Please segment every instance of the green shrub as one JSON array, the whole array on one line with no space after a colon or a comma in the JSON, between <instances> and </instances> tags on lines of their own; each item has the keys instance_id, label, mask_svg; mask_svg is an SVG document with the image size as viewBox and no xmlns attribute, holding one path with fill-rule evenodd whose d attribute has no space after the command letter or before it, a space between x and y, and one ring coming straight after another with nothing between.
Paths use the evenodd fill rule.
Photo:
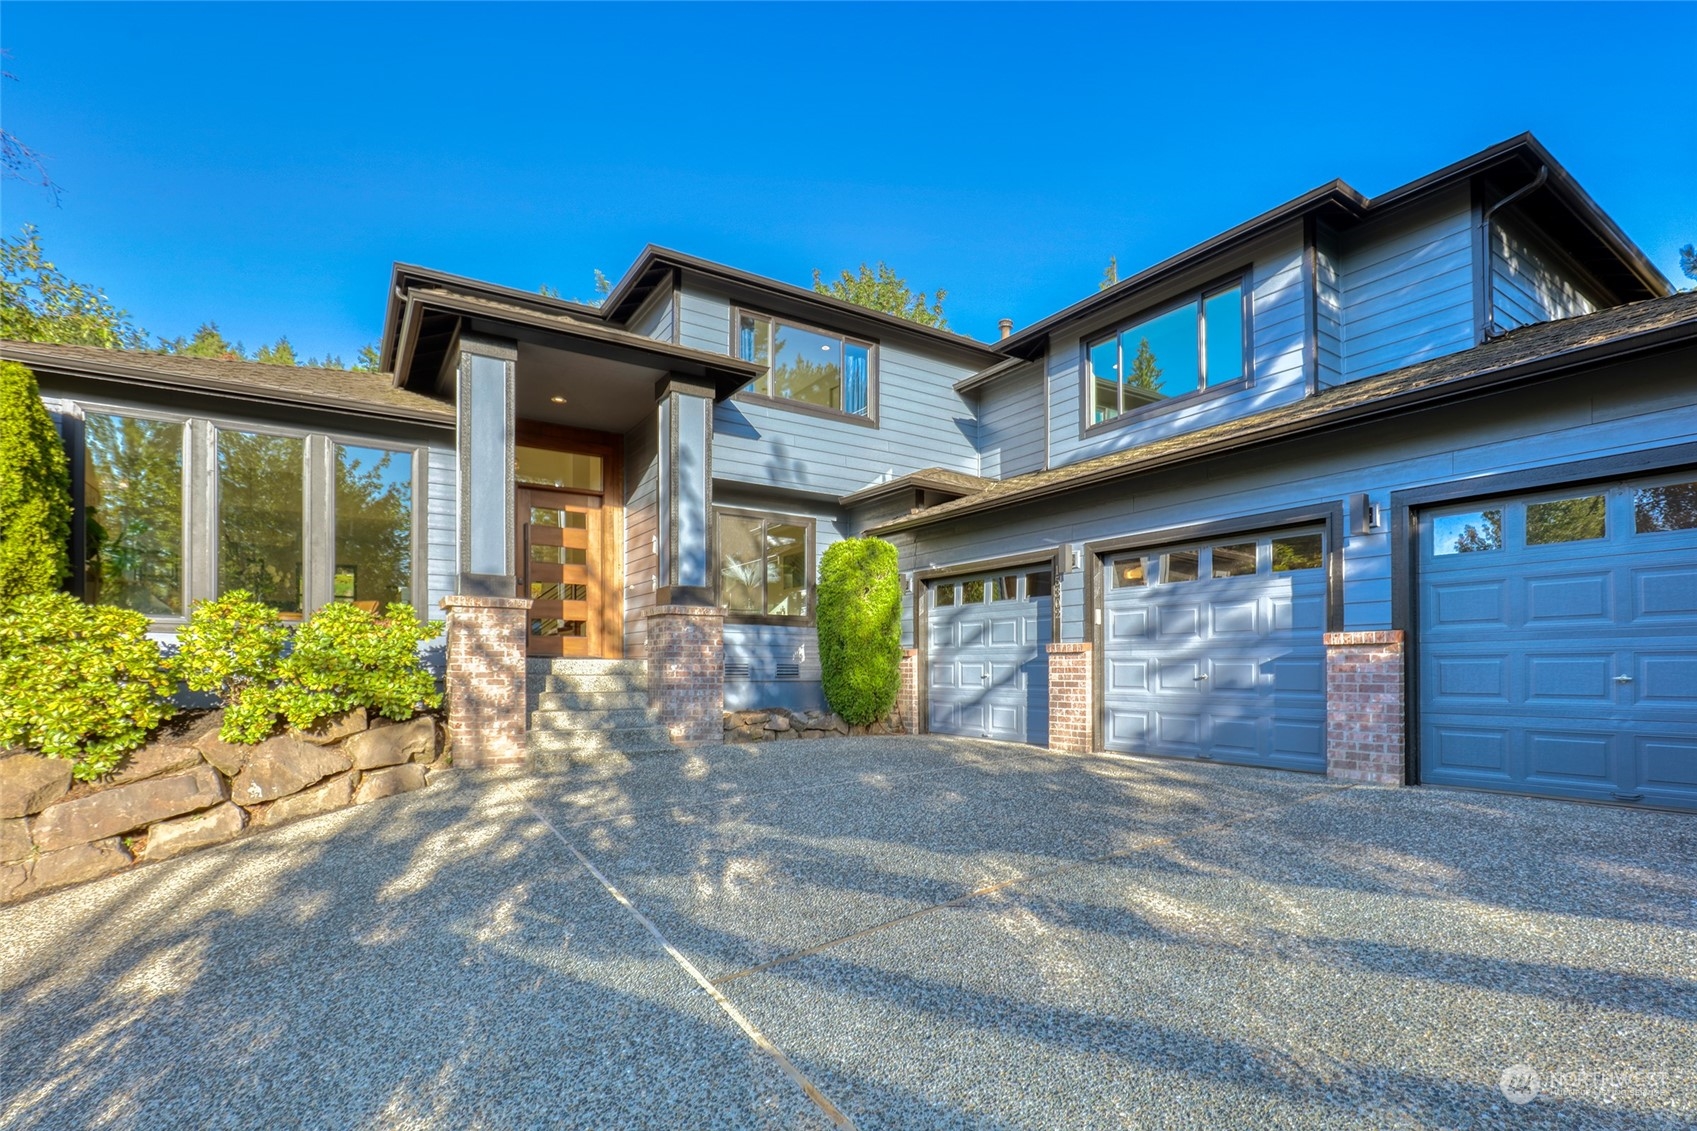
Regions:
<instances>
[{"instance_id":1,"label":"green shrub","mask_svg":"<svg viewBox=\"0 0 1697 1131\"><path fill-rule=\"evenodd\" d=\"M843 540L831 546L821 558L816 602L820 657L825 698L830 708L851 725L865 725L886 717L895 703L899 688L901 596L897 552L892 544L873 538Z\"/></svg>"},{"instance_id":2,"label":"green shrub","mask_svg":"<svg viewBox=\"0 0 1697 1131\"><path fill-rule=\"evenodd\" d=\"M256 743L267 737L275 727L277 711L273 686L281 675L282 657L290 636L278 612L243 590L235 590L214 600L196 601L186 626L178 633L178 650L170 665L173 672L192 691L218 693L226 710L219 736L227 742Z\"/></svg>"},{"instance_id":3,"label":"green shrub","mask_svg":"<svg viewBox=\"0 0 1697 1131\"><path fill-rule=\"evenodd\" d=\"M22 365L0 361L0 607L28 594L56 592L68 572L68 544L72 515L68 461L56 428L40 398L34 375Z\"/></svg>"},{"instance_id":4,"label":"green shrub","mask_svg":"<svg viewBox=\"0 0 1697 1131\"><path fill-rule=\"evenodd\" d=\"M296 632L293 649L281 665L281 680L275 692L277 708L294 727L307 728L325 718L356 707L368 707L392 719L408 719L421 708L441 705L433 676L420 662L417 645L440 634L441 622L420 622L411 606L398 603L388 605L381 616L349 603L335 603L319 609Z\"/></svg>"},{"instance_id":5,"label":"green shrub","mask_svg":"<svg viewBox=\"0 0 1697 1131\"><path fill-rule=\"evenodd\" d=\"M168 697L176 687L156 644L145 636L150 622L144 614L108 606L90 606L63 592L19 597L0 616L0 747L23 746L47 756L71 759L77 780L91 781L114 770L126 753L144 744L151 730L177 712Z\"/></svg>"}]
</instances>

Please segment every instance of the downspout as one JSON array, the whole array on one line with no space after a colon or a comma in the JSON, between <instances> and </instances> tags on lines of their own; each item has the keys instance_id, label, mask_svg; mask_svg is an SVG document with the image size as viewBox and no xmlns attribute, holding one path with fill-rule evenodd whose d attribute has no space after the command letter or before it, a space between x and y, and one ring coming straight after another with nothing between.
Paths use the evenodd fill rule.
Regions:
<instances>
[{"instance_id":1,"label":"downspout","mask_svg":"<svg viewBox=\"0 0 1697 1131\"><path fill-rule=\"evenodd\" d=\"M1484 322L1484 336L1487 341L1500 337L1507 332L1495 323L1493 270L1494 254L1491 239L1491 218L1501 209L1542 186L1547 181L1549 170L1547 165L1541 165L1535 178L1528 184L1499 201L1484 211L1481 221L1481 231L1484 260L1485 317Z\"/></svg>"}]
</instances>

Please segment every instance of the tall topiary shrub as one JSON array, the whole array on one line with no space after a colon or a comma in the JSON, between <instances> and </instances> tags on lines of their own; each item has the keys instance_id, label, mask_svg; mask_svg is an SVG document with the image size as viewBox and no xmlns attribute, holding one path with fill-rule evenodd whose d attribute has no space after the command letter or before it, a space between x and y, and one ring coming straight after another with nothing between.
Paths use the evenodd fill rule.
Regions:
<instances>
[{"instance_id":1,"label":"tall topiary shrub","mask_svg":"<svg viewBox=\"0 0 1697 1131\"><path fill-rule=\"evenodd\" d=\"M35 378L29 370L13 362L0 362L0 607L28 594L54 592L68 573L68 542L72 513L68 461L56 428L40 398Z\"/></svg>"},{"instance_id":2,"label":"tall topiary shrub","mask_svg":"<svg viewBox=\"0 0 1697 1131\"><path fill-rule=\"evenodd\" d=\"M896 547L876 538L848 539L832 545L821 558L817 590L816 613L824 694L829 707L851 725L866 725L885 717L894 706L899 688L901 594Z\"/></svg>"},{"instance_id":3,"label":"tall topiary shrub","mask_svg":"<svg viewBox=\"0 0 1697 1131\"><path fill-rule=\"evenodd\" d=\"M142 745L152 729L177 712L169 697L175 686L156 644L146 636L150 620L141 613L109 606L90 606L63 592L22 596L0 612L0 748L16 746L71 760L77 780L92 780L113 771L126 753Z\"/></svg>"}]
</instances>

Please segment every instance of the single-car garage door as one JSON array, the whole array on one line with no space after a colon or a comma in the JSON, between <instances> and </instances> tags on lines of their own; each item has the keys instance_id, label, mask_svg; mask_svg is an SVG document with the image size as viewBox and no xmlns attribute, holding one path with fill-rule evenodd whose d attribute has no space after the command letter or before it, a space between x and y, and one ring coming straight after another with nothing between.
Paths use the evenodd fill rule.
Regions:
<instances>
[{"instance_id":1,"label":"single-car garage door","mask_svg":"<svg viewBox=\"0 0 1697 1131\"><path fill-rule=\"evenodd\" d=\"M1697 480L1687 476L1554 491L1427 510L1420 514L1420 585L1418 593L1419 770L1423 782L1586 799L1697 809Z\"/></svg>"},{"instance_id":2,"label":"single-car garage door","mask_svg":"<svg viewBox=\"0 0 1697 1131\"><path fill-rule=\"evenodd\" d=\"M1314 772L1325 771L1324 632L1327 585L1325 534L1317 528L1227 538L1106 557L1103 632L1103 744L1108 750L1201 758Z\"/></svg>"},{"instance_id":3,"label":"single-car garage door","mask_svg":"<svg viewBox=\"0 0 1697 1131\"><path fill-rule=\"evenodd\" d=\"M931 583L928 625L928 729L932 732L1046 745L1048 735L1047 644L1053 640L1051 570L1027 571L1009 571Z\"/></svg>"}]
</instances>

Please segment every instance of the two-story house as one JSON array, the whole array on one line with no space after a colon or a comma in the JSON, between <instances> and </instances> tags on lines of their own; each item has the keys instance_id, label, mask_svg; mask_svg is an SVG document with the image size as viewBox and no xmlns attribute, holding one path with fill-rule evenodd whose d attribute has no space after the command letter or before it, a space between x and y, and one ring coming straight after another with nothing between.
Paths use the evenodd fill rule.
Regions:
<instances>
[{"instance_id":1,"label":"two-story house","mask_svg":"<svg viewBox=\"0 0 1697 1131\"><path fill-rule=\"evenodd\" d=\"M654 701L677 740L716 741L723 709L821 704L812 596L819 555L835 540L869 532L899 546L906 590L903 714L911 729L1088 750L1209 759L1383 782L1427 783L1697 809L1697 294L1679 294L1535 139L1523 135L1372 199L1336 180L989 344L678 253L648 247L597 309L406 265L394 268L378 374L343 373L6 342L0 354L31 366L62 421L77 471L76 588L89 598L142 608L168 633L196 600L239 585L296 615L333 600L401 600L449 611L448 682L463 762L522 754L526 657L645 658Z\"/></svg>"}]
</instances>

